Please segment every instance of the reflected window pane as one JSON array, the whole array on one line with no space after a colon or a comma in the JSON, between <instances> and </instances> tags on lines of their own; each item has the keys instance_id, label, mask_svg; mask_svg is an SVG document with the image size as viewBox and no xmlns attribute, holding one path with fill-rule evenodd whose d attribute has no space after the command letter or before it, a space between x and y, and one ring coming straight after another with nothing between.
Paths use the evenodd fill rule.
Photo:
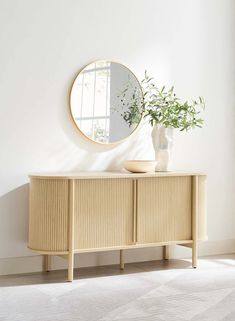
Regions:
<instances>
[{"instance_id":1,"label":"reflected window pane","mask_svg":"<svg viewBox=\"0 0 235 321\"><path fill-rule=\"evenodd\" d=\"M96 68L103 68L101 67L109 68L111 64L111 62L107 61L97 61L95 64Z\"/></svg>"},{"instance_id":2,"label":"reflected window pane","mask_svg":"<svg viewBox=\"0 0 235 321\"><path fill-rule=\"evenodd\" d=\"M89 65L79 74L74 83L71 93L71 109L72 115L77 125L85 135L94 140L99 142L106 143L118 141L130 135L138 125L141 119L142 91L137 79L126 67L120 64L106 61L99 61Z\"/></svg>"},{"instance_id":3,"label":"reflected window pane","mask_svg":"<svg viewBox=\"0 0 235 321\"><path fill-rule=\"evenodd\" d=\"M96 78L95 99L95 103L94 116L106 116L110 109L110 102L109 98L110 92L110 69L101 69L103 70L98 70L96 73Z\"/></svg>"},{"instance_id":4,"label":"reflected window pane","mask_svg":"<svg viewBox=\"0 0 235 321\"><path fill-rule=\"evenodd\" d=\"M82 101L81 99L82 107L82 113L80 113L80 117L88 117L93 115L94 101L94 96L95 76L95 72L90 72L88 73L84 73L83 76L84 79L82 89Z\"/></svg>"},{"instance_id":5,"label":"reflected window pane","mask_svg":"<svg viewBox=\"0 0 235 321\"><path fill-rule=\"evenodd\" d=\"M109 134L108 129L106 125L107 121L104 119L95 119L94 122L93 135L93 139L99 142L103 143L107 143L109 140Z\"/></svg>"},{"instance_id":6,"label":"reflected window pane","mask_svg":"<svg viewBox=\"0 0 235 321\"><path fill-rule=\"evenodd\" d=\"M85 135L92 139L92 119L88 120L81 120L80 123L80 128Z\"/></svg>"},{"instance_id":7,"label":"reflected window pane","mask_svg":"<svg viewBox=\"0 0 235 321\"><path fill-rule=\"evenodd\" d=\"M109 122L110 122L108 118L101 118L95 119L97 118L94 118L90 119L84 119L80 120L80 128L85 135L89 137L89 138L102 143L106 143L109 142Z\"/></svg>"}]
</instances>

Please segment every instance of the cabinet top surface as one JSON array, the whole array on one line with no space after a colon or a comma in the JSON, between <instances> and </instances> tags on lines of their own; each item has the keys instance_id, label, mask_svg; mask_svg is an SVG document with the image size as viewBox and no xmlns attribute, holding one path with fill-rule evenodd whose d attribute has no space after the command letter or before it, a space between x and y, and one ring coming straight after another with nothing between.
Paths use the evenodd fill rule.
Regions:
<instances>
[{"instance_id":1,"label":"cabinet top surface","mask_svg":"<svg viewBox=\"0 0 235 321\"><path fill-rule=\"evenodd\" d=\"M156 177L160 177L183 176L206 176L206 174L201 172L192 172L176 171L160 172L138 173L132 173L122 170L124 171L112 171L94 172L90 171L84 172L75 172L41 173L33 173L29 175L30 178L53 179L89 179L110 178L135 178Z\"/></svg>"}]
</instances>

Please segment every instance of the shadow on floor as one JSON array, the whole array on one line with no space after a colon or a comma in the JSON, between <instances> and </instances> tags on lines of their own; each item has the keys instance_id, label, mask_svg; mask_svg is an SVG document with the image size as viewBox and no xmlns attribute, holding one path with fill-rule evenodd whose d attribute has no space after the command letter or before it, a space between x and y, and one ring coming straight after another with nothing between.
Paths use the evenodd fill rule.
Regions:
<instances>
[{"instance_id":1,"label":"shadow on floor","mask_svg":"<svg viewBox=\"0 0 235 321\"><path fill-rule=\"evenodd\" d=\"M136 263L132 263L126 264L124 270L119 270L119 265L110 265L106 266L92 267L80 268L74 269L74 281L84 279L97 278L120 275L125 275L137 273L143 273L148 272L159 271L169 269L184 269L191 268L191 262L184 260L172 260L161 260L145 262ZM19 286L39 284L56 283L63 283L67 281L67 270L55 270L50 272L39 272L23 274L2 276L0 278L0 287L4 287Z\"/></svg>"}]
</instances>

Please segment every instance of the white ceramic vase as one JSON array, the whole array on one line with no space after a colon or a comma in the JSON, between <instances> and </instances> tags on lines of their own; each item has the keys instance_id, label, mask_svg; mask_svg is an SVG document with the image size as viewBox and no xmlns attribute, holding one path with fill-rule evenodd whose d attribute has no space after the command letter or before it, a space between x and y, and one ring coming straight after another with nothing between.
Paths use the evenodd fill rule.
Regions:
<instances>
[{"instance_id":1,"label":"white ceramic vase","mask_svg":"<svg viewBox=\"0 0 235 321\"><path fill-rule=\"evenodd\" d=\"M152 139L153 145L155 152L155 158L157 162L156 169L156 171L168 171L171 158L171 154L173 145L173 139L174 129L170 127L168 128L162 125L154 125L152 132Z\"/></svg>"}]
</instances>

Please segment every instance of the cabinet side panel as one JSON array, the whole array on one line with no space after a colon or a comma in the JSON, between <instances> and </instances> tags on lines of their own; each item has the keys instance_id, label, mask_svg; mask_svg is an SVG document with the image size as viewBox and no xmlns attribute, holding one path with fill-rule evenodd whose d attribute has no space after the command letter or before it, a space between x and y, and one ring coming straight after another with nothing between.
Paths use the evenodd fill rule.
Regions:
<instances>
[{"instance_id":1,"label":"cabinet side panel","mask_svg":"<svg viewBox=\"0 0 235 321\"><path fill-rule=\"evenodd\" d=\"M138 237L138 243L148 243L183 240L191 240L192 236L191 225L191 202L192 181L191 177L185 177L163 177L138 179L138 213L137 217Z\"/></svg>"},{"instance_id":2,"label":"cabinet side panel","mask_svg":"<svg viewBox=\"0 0 235 321\"><path fill-rule=\"evenodd\" d=\"M65 179L42 179L32 178L30 182L30 200L29 223L29 247L36 250L55 251L63 251L67 250L68 244L68 181Z\"/></svg>"},{"instance_id":3,"label":"cabinet side panel","mask_svg":"<svg viewBox=\"0 0 235 321\"><path fill-rule=\"evenodd\" d=\"M207 220L206 209L207 205L206 198L206 176L199 176L199 178L198 185L199 183L198 190L198 238L199 240L203 240L207 239Z\"/></svg>"},{"instance_id":4,"label":"cabinet side panel","mask_svg":"<svg viewBox=\"0 0 235 321\"><path fill-rule=\"evenodd\" d=\"M133 182L129 179L98 179L94 180L75 180L75 249L108 247L126 245L132 244L133 226Z\"/></svg>"}]
</instances>

